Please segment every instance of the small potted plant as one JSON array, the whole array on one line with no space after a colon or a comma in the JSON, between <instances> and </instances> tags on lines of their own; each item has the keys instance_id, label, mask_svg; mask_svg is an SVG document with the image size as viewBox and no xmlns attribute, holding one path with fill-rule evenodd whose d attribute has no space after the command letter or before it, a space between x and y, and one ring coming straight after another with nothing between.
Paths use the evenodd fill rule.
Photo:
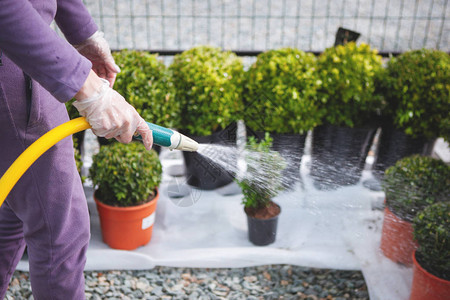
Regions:
<instances>
[{"instance_id":1,"label":"small potted plant","mask_svg":"<svg viewBox=\"0 0 450 300\"><path fill-rule=\"evenodd\" d=\"M170 68L176 93L176 99L180 104L180 117L176 126L180 131L200 143L213 144L236 144L236 126L234 122L238 120L238 114L242 109L242 88L243 66L242 61L234 53L223 51L219 48L204 46L198 46L175 56ZM183 152L186 168L187 183L198 188L211 190L233 182L233 175L228 172L218 165L194 152Z\"/></svg>"},{"instance_id":2,"label":"small potted plant","mask_svg":"<svg viewBox=\"0 0 450 300\"><path fill-rule=\"evenodd\" d=\"M118 74L113 88L124 97L137 111L145 120L171 129L179 116L179 102L175 100L173 84L171 80L170 72L163 62L159 60L157 55L152 55L145 51L127 50L113 52L114 59L122 71ZM103 145L109 143L104 139L99 139ZM154 148L158 153L161 147L154 145Z\"/></svg>"},{"instance_id":3,"label":"small potted plant","mask_svg":"<svg viewBox=\"0 0 450 300\"><path fill-rule=\"evenodd\" d=\"M290 187L300 178L299 169L304 150L306 135L308 131L319 125L321 118L317 103L317 94L318 80L316 72L316 59L314 55L294 48L284 48L276 50L270 50L260 54L255 62L246 73L244 96L244 109L242 115L247 127L247 136L255 135L263 139L265 132L270 132L273 142L273 149L280 152L288 162L288 166L284 171L285 183Z\"/></svg>"},{"instance_id":4,"label":"small potted plant","mask_svg":"<svg viewBox=\"0 0 450 300\"><path fill-rule=\"evenodd\" d=\"M99 214L103 239L110 247L117 249L131 250L148 243L151 239L156 207L159 196L157 187L161 181L162 167L156 151L146 151L144 146L140 143L132 143L128 145L117 143L102 146L97 154L93 156L93 163L88 174L96 188L94 196Z\"/></svg>"},{"instance_id":5,"label":"small potted plant","mask_svg":"<svg viewBox=\"0 0 450 300\"><path fill-rule=\"evenodd\" d=\"M381 243L380 247L385 256L396 262L407 264L412 264L412 253L416 246L413 239L412 221L418 212L427 206L434 203L446 200L450 194L450 166L446 165L443 161L429 157L414 155L400 160L394 165L388 168L385 173L384 187L386 198L386 204L383 225Z\"/></svg>"},{"instance_id":6,"label":"small potted plant","mask_svg":"<svg viewBox=\"0 0 450 300\"><path fill-rule=\"evenodd\" d=\"M414 236L419 246L415 252L413 258L414 263L413 270L413 279L410 300L420 300L424 299L445 300L449 298L450 292L450 202L447 194L447 202L436 203L427 207L422 211L418 213L413 222Z\"/></svg>"},{"instance_id":7,"label":"small potted plant","mask_svg":"<svg viewBox=\"0 0 450 300\"><path fill-rule=\"evenodd\" d=\"M318 59L317 68L320 84L318 92L318 97L323 117L323 125L316 127L313 132L312 156L311 175L317 188L322 189L332 189L343 186L356 184L359 180L364 166L366 157L376 131L377 109L380 105L379 99L375 94L375 79L382 70L382 58L377 52L365 44L357 46L353 41L343 46L339 45L325 50Z\"/></svg>"},{"instance_id":8,"label":"small potted plant","mask_svg":"<svg viewBox=\"0 0 450 300\"><path fill-rule=\"evenodd\" d=\"M245 154L245 160L247 164L247 168L237 181L242 190L243 197L244 210L247 216L248 224L248 231L249 239L253 244L261 246L270 244L274 242L276 238L276 234L278 217L281 211L280 207L272 201L282 188L281 172L285 168L286 162L278 152L270 150L272 139L267 132L265 138L259 142L255 137L250 137Z\"/></svg>"},{"instance_id":9,"label":"small potted plant","mask_svg":"<svg viewBox=\"0 0 450 300\"><path fill-rule=\"evenodd\" d=\"M392 57L388 63L384 75L379 77L378 93L383 99L383 107L382 112L383 118L381 135L379 139L378 152L373 166L374 174L378 179L382 179L385 169L400 159L413 154L431 155L436 138L442 137L448 141L450 140L450 86L449 82L450 74L450 56L443 51L422 49L420 50L408 51L396 57Z\"/></svg>"}]
</instances>

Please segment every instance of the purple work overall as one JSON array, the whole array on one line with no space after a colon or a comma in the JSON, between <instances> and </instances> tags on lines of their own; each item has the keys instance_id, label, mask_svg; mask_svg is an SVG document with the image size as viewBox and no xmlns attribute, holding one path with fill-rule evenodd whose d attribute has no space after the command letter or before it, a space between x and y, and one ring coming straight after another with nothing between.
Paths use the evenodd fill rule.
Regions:
<instances>
[{"instance_id":1,"label":"purple work overall","mask_svg":"<svg viewBox=\"0 0 450 300\"><path fill-rule=\"evenodd\" d=\"M91 63L83 57L67 42L56 35L49 25L54 18L69 42L73 44L82 42L98 29L80 0L0 0L0 47L1 51L0 82L0 176L4 173L13 161L35 140L54 127L68 121L68 115L63 102L70 100L83 84L91 68ZM84 278L83 273L86 257L86 251L90 236L88 210L80 179L76 169L71 138L66 138L39 158L17 183L0 209L0 299L4 298L11 276L27 245L33 294L35 299L84 299ZM33 78L30 82L25 74Z\"/></svg>"}]
</instances>

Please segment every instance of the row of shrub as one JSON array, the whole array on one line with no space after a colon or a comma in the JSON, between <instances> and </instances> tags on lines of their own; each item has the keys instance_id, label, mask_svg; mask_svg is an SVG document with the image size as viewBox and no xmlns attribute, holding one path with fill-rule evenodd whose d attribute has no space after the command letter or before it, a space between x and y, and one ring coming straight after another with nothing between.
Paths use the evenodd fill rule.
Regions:
<instances>
[{"instance_id":1,"label":"row of shrub","mask_svg":"<svg viewBox=\"0 0 450 300\"><path fill-rule=\"evenodd\" d=\"M385 65L377 51L364 44L350 43L344 46L330 47L317 57L297 49L287 48L261 53L254 64L245 72L241 59L231 52L223 51L219 48L204 46L193 48L175 56L173 61L168 68L154 55L143 52L125 50L113 53L116 61L123 71L118 75L115 87L138 111L146 120L168 127L174 127L194 135L208 135L241 118L255 130L283 133L303 133L321 124L354 127L363 127L380 121L389 122L413 137L423 136L429 138L443 137L448 141L450 136L450 57L442 51L424 49L405 52L397 57L391 57Z\"/></svg>"}]
</instances>

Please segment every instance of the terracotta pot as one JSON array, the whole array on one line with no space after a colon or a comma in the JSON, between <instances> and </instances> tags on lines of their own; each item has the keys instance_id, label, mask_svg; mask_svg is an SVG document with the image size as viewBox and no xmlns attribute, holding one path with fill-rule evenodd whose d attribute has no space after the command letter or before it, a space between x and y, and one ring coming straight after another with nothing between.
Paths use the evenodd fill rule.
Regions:
<instances>
[{"instance_id":1,"label":"terracotta pot","mask_svg":"<svg viewBox=\"0 0 450 300\"><path fill-rule=\"evenodd\" d=\"M402 263L408 265L412 265L412 254L417 247L417 245L413 238L413 229L412 224L399 218L386 207L385 209L381 241L380 247L384 255L393 261L398 263Z\"/></svg>"},{"instance_id":2,"label":"terracotta pot","mask_svg":"<svg viewBox=\"0 0 450 300\"><path fill-rule=\"evenodd\" d=\"M430 299L437 300L445 300L449 299L450 295L450 281L442 279L433 275L428 272L417 262L416 258L415 251L412 256L413 263L413 279L410 300L426 300Z\"/></svg>"},{"instance_id":3,"label":"terracotta pot","mask_svg":"<svg viewBox=\"0 0 450 300\"><path fill-rule=\"evenodd\" d=\"M117 207L108 205L101 202L97 199L94 192L94 197L99 215L103 241L111 247L111 248L125 250L132 250L147 244L150 240L152 235L153 225L155 218L155 212L160 193L157 191L156 197L149 202L141 205L128 207Z\"/></svg>"}]
</instances>

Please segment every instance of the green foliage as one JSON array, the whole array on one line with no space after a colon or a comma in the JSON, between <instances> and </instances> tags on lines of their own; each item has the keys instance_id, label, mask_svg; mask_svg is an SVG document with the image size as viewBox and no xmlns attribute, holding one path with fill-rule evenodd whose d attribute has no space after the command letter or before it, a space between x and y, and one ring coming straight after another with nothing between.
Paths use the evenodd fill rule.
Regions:
<instances>
[{"instance_id":1,"label":"green foliage","mask_svg":"<svg viewBox=\"0 0 450 300\"><path fill-rule=\"evenodd\" d=\"M428 206L422 211L418 213L413 222L414 236L419 245L416 255L422 267L432 274L444 280L450 280L450 205L449 201L444 203L438 203Z\"/></svg>"},{"instance_id":2,"label":"green foliage","mask_svg":"<svg viewBox=\"0 0 450 300\"><path fill-rule=\"evenodd\" d=\"M429 157L425 157L417 155L415 155L398 160L395 165L388 168L385 172L384 183L387 205L396 216L408 221L412 221L418 211L431 204L442 201L448 201L450 196L450 166L446 165L443 161Z\"/></svg>"},{"instance_id":3,"label":"green foliage","mask_svg":"<svg viewBox=\"0 0 450 300\"><path fill-rule=\"evenodd\" d=\"M304 133L318 125L321 119L316 101L318 82L316 71L316 59L314 55L292 48L284 48L277 50L271 50L258 55L257 60L246 74L245 109L243 119L254 130L282 133Z\"/></svg>"},{"instance_id":4,"label":"green foliage","mask_svg":"<svg viewBox=\"0 0 450 300\"><path fill-rule=\"evenodd\" d=\"M266 132L265 139L259 142L253 137L249 138L245 154L245 160L247 164L247 169L244 175L240 178L236 180L242 191L244 197L243 202L246 208L261 208L267 206L273 197L275 197L282 188L281 175L282 170L286 167L286 162L278 152L269 150L272 144L272 138Z\"/></svg>"},{"instance_id":5,"label":"green foliage","mask_svg":"<svg viewBox=\"0 0 450 300\"><path fill-rule=\"evenodd\" d=\"M146 121L167 127L173 127L174 123L179 116L179 103L174 96L174 90L170 74L162 61L159 61L157 56L145 52L130 50L124 50L113 53L113 57L121 69L117 76L114 87L137 111Z\"/></svg>"},{"instance_id":6,"label":"green foliage","mask_svg":"<svg viewBox=\"0 0 450 300\"><path fill-rule=\"evenodd\" d=\"M162 173L162 167L157 154L154 150L146 151L144 146L140 143L132 143L127 145L119 143L113 143L113 144L101 147L99 153L93 156L93 163L90 169L89 175L97 189L98 198L104 203L115 206L135 206L147 202L149 196L153 194L161 181Z\"/></svg>"},{"instance_id":7,"label":"green foliage","mask_svg":"<svg viewBox=\"0 0 450 300\"><path fill-rule=\"evenodd\" d=\"M80 133L75 133L77 134L72 135L75 159L78 172L80 175L82 182L84 182L85 178L81 175L81 171L83 163L82 164L81 154L79 150L78 151L78 146L81 142L80 139L85 136L84 135ZM65 105L69 115L69 119L73 119L77 118L81 116L78 111L72 104L75 100L76 99L73 99L65 103Z\"/></svg>"},{"instance_id":8,"label":"green foliage","mask_svg":"<svg viewBox=\"0 0 450 300\"><path fill-rule=\"evenodd\" d=\"M82 181L83 182L85 181L85 177L83 176L81 176L81 172L83 164L81 154L77 147L78 145L78 139L73 136L73 140L74 154L77 170L79 174Z\"/></svg>"},{"instance_id":9,"label":"green foliage","mask_svg":"<svg viewBox=\"0 0 450 300\"><path fill-rule=\"evenodd\" d=\"M76 99L72 99L65 103L65 105L68 112L69 118L71 120L76 118L81 117L81 116L76 108L72 105L75 100Z\"/></svg>"},{"instance_id":10,"label":"green foliage","mask_svg":"<svg viewBox=\"0 0 450 300\"><path fill-rule=\"evenodd\" d=\"M216 48L207 46L198 46L175 56L170 68L173 73L173 80L176 90L176 99L180 102L181 108L181 113L180 124L177 124L177 128L185 130L194 135L210 135L215 131L226 127L233 121L238 119L237 113L242 110L242 101L241 99L242 89L243 66L241 61L236 55L231 52L223 52L220 48Z\"/></svg>"},{"instance_id":11,"label":"green foliage","mask_svg":"<svg viewBox=\"0 0 450 300\"><path fill-rule=\"evenodd\" d=\"M434 50L423 49L405 52L397 57L391 58L387 66L386 75L382 78L381 91L385 98L387 105L384 112L391 117L395 125L407 134L415 137L422 136L429 138L443 137L450 142L450 56L445 52Z\"/></svg>"},{"instance_id":12,"label":"green foliage","mask_svg":"<svg viewBox=\"0 0 450 300\"><path fill-rule=\"evenodd\" d=\"M376 112L380 105L379 98L375 94L375 79L382 70L382 57L378 55L376 50L372 50L369 45L363 44L359 46L352 42L342 46L338 46L326 49L319 57L317 65L317 69L320 79L319 98L324 116L324 122L337 126L362 127L368 123L376 114Z\"/></svg>"}]
</instances>

